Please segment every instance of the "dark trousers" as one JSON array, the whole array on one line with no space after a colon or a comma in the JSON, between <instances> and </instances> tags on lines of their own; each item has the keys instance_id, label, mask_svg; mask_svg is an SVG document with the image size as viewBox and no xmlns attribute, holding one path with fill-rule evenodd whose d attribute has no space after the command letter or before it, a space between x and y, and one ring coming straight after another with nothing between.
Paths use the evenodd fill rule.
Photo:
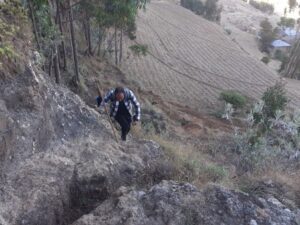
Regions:
<instances>
[{"instance_id":1,"label":"dark trousers","mask_svg":"<svg viewBox=\"0 0 300 225\"><path fill-rule=\"evenodd\" d=\"M129 133L131 126L132 119L130 114L128 113L117 113L116 117L115 115L115 120L120 124L122 132L122 139L126 139L126 135Z\"/></svg>"}]
</instances>

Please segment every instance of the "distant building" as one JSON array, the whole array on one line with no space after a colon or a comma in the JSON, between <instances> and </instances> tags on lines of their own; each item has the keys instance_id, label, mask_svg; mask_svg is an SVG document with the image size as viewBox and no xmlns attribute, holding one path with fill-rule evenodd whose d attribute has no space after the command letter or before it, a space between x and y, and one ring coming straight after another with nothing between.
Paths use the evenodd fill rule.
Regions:
<instances>
[{"instance_id":1,"label":"distant building","mask_svg":"<svg viewBox=\"0 0 300 225\"><path fill-rule=\"evenodd\" d=\"M280 35L284 41L285 41L291 44L297 39L300 38L300 32L293 28L283 28L280 33Z\"/></svg>"},{"instance_id":2,"label":"distant building","mask_svg":"<svg viewBox=\"0 0 300 225\"><path fill-rule=\"evenodd\" d=\"M270 54L274 57L276 53L276 52L281 51L281 52L286 54L287 53L288 53L291 47L292 46L288 43L282 40L276 40L271 43Z\"/></svg>"}]
</instances>

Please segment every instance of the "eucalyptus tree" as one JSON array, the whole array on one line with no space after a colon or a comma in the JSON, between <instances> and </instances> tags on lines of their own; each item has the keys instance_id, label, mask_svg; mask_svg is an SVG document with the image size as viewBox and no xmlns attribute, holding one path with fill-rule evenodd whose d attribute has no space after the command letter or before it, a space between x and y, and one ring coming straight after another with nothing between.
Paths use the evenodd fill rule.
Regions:
<instances>
[{"instance_id":1,"label":"eucalyptus tree","mask_svg":"<svg viewBox=\"0 0 300 225\"><path fill-rule=\"evenodd\" d=\"M66 49L69 45L72 49L72 56L74 63L75 83L78 84L79 80L78 46L75 36L80 37L83 32L86 42L86 48L85 53L90 56L94 55L93 42L94 34L98 33L98 39L96 45L96 49L98 46L98 54L100 54L101 46L104 37L107 30L114 30L114 41L115 61L116 65L122 61L123 43L123 35L126 34L131 38L135 38L135 21L138 10L145 7L147 0L27 0L29 12L32 22L37 46L40 51L48 60L45 66L49 71L50 76L54 67L56 82L59 83L60 77L60 68L67 70L67 54ZM70 36L70 43L67 44L65 37ZM74 25L83 24L82 29Z\"/></svg>"}]
</instances>

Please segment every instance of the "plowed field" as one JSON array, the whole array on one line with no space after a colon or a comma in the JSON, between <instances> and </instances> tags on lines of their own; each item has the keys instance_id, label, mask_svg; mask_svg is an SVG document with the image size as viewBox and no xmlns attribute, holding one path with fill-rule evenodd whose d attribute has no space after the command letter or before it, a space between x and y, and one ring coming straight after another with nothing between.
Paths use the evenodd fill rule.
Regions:
<instances>
[{"instance_id":1,"label":"plowed field","mask_svg":"<svg viewBox=\"0 0 300 225\"><path fill-rule=\"evenodd\" d=\"M162 97L165 101L175 101L201 111L212 108L218 101L219 93L223 90L234 89L251 98L258 98L267 88L279 80L279 76L266 67L263 63L247 54L229 38L221 27L198 16L178 5L167 1L152 1L148 6L146 12L140 12L137 21L137 43L148 45L149 54L146 56L135 57L129 49L124 55L126 56L122 64L122 70L126 72L130 78L136 80L143 89L149 91L151 90ZM291 106L300 106L300 81L294 81L286 80L287 84L288 93L291 99ZM127 39L126 44L127 47L136 43Z\"/></svg>"}]
</instances>

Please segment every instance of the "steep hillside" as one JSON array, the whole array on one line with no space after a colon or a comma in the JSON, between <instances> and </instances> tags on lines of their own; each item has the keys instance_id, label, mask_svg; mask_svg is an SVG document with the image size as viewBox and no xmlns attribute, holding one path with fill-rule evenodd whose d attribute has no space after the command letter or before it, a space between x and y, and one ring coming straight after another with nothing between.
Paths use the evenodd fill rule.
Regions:
<instances>
[{"instance_id":1,"label":"steep hillside","mask_svg":"<svg viewBox=\"0 0 300 225\"><path fill-rule=\"evenodd\" d=\"M230 33L229 37L243 49L247 53L257 60L260 60L267 55L259 50L259 43L257 39L257 35L260 29L260 22L267 18L275 28L280 19L278 15L274 14L270 14L264 13L243 1L237 0L221 0L220 3L222 6L221 21L221 25L224 29L229 31ZM277 72L280 67L281 63L280 61L271 59L267 66L277 73Z\"/></svg>"},{"instance_id":2,"label":"steep hillside","mask_svg":"<svg viewBox=\"0 0 300 225\"><path fill-rule=\"evenodd\" d=\"M79 97L67 89L52 84L47 76L29 65L25 72L10 80L1 80L0 115L1 120L0 127L1 131L0 136L0 225L25 224L31 225L36 224L67 224L73 221L78 217L92 209L100 202L107 198L117 188L122 185L131 185L139 182L140 174L144 174L145 165L151 165L151 161L160 156L161 152L156 144L150 141L144 141L134 140L126 145L119 144L114 141L106 115L100 115L94 110L85 105Z\"/></svg>"},{"instance_id":3,"label":"steep hillside","mask_svg":"<svg viewBox=\"0 0 300 225\"><path fill-rule=\"evenodd\" d=\"M122 69L127 73L129 77L137 81L143 89L152 91L162 96L163 99L191 106L199 111L211 108L217 103L217 99L221 90L232 89L237 90L251 98L257 98L268 86L273 85L280 78L261 62L253 58L227 37L224 30L218 25L210 22L171 2L167 1L152 1L148 6L146 12L141 12L138 18L138 22L137 43L148 45L149 54L145 57L139 57L133 56L132 52L127 52L127 58L122 65ZM292 105L300 105L299 98L300 94L298 89L288 85L289 95L292 100ZM135 45L135 42L127 41L127 46Z\"/></svg>"}]
</instances>

